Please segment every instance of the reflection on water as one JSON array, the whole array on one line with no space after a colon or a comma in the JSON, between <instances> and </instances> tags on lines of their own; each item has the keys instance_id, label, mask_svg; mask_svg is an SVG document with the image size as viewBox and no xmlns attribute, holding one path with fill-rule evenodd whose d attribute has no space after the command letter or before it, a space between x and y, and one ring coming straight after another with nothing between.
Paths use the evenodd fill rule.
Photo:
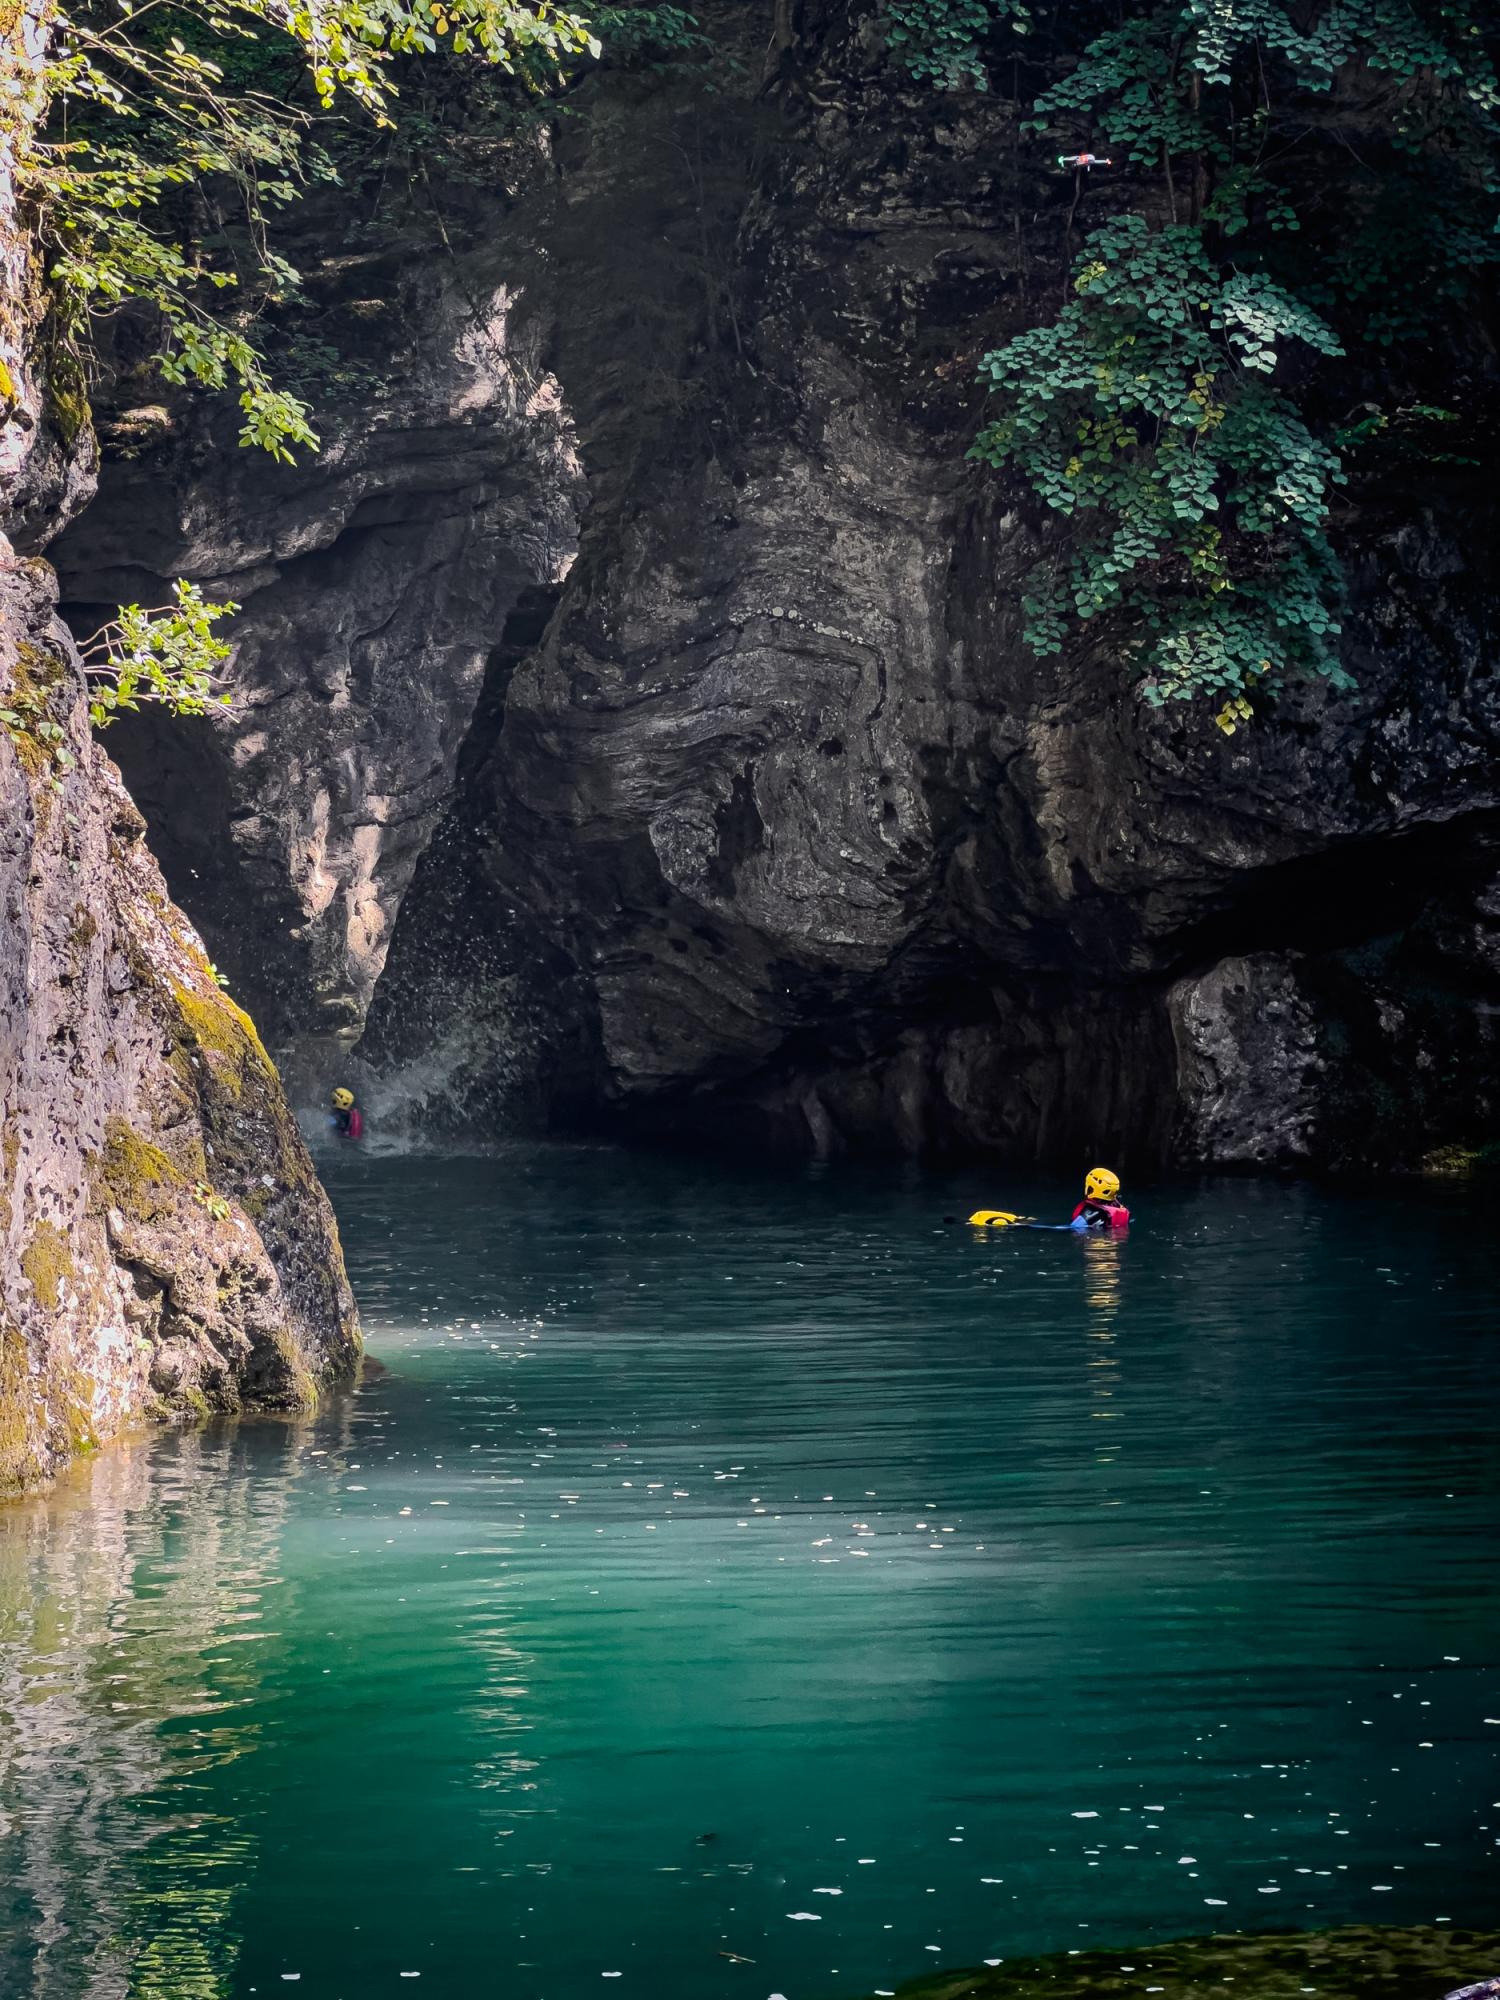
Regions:
<instances>
[{"instance_id":1,"label":"reflection on water","mask_svg":"<svg viewBox=\"0 0 1500 2000\"><path fill-rule=\"evenodd\" d=\"M1105 1337L1118 1312L1121 1300L1126 1243L1116 1236L1102 1236L1085 1237L1079 1246L1083 1262L1083 1294L1091 1328L1098 1336Z\"/></svg>"},{"instance_id":2,"label":"reflection on water","mask_svg":"<svg viewBox=\"0 0 1500 2000\"><path fill-rule=\"evenodd\" d=\"M1084 1239L1079 1247L1083 1263L1083 1303L1091 1420L1103 1424L1111 1423L1120 1413L1116 1400L1121 1360L1114 1323L1121 1299L1125 1245L1115 1238L1097 1237ZM1095 1437L1095 1458L1101 1466L1114 1462L1118 1450L1113 1433L1104 1430Z\"/></svg>"},{"instance_id":3,"label":"reflection on water","mask_svg":"<svg viewBox=\"0 0 1500 2000\"><path fill-rule=\"evenodd\" d=\"M234 1434L176 1433L146 1444L134 1439L72 1470L49 1496L6 1508L0 1543L0 1877L5 1886L0 1943L0 1992L9 2000L85 2000L218 2000L233 1990L235 1893L256 1865L255 1822L214 1810L207 1793L208 1775L251 1750L262 1727L263 1653L280 1642L266 1615L278 1585L281 1540L308 1442L305 1424L267 1426L248 1454Z\"/></svg>"},{"instance_id":4,"label":"reflection on water","mask_svg":"<svg viewBox=\"0 0 1500 2000\"><path fill-rule=\"evenodd\" d=\"M1310 1189L1225 1185L1131 1194L1144 1219L1128 1241L1011 1231L989 1242L940 1221L989 1197L1047 1206L1046 1190L964 1186L907 1172L773 1175L542 1149L486 1160L339 1158L334 1190L373 1348L390 1366L304 1424L254 1423L169 1435L102 1454L44 1499L0 1510L0 1993L7 2000L237 2000L290 1989L305 2000L403 1993L572 2000L606 1977L653 2000L835 2000L946 1965L1231 1929L1482 1923L1492 1915L1497 1835L1495 1238L1462 1189L1361 1202Z\"/></svg>"}]
</instances>

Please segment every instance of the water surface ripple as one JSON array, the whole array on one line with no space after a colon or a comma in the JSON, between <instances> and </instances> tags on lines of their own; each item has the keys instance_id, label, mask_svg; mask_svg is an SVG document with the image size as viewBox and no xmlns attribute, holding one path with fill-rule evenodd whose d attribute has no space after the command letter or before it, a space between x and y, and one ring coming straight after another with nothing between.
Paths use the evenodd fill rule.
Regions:
<instances>
[{"instance_id":1,"label":"water surface ripple","mask_svg":"<svg viewBox=\"0 0 1500 2000\"><path fill-rule=\"evenodd\" d=\"M837 2000L952 1964L1225 1930L1492 1921L1500 1818L1496 1244L1480 1192L1412 1187L1388 1198L1243 1182L1133 1190L1142 1224L1125 1244L1032 1233L982 1239L942 1217L997 1198L1066 1208L1067 1191L902 1170L737 1170L555 1148L482 1159L338 1157L330 1173L372 1352L389 1367L303 1423L247 1422L139 1441L103 1454L43 1499L0 1510L0 1992L12 2000L237 2000L249 1994L352 2000L388 1993L568 2000L596 1990L667 2000Z\"/></svg>"}]
</instances>

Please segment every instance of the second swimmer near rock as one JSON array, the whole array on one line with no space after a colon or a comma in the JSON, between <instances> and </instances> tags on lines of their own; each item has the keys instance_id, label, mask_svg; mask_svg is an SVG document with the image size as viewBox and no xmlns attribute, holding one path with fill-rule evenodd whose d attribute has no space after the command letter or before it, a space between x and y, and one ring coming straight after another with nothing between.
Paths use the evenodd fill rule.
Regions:
<instances>
[{"instance_id":1,"label":"second swimmer near rock","mask_svg":"<svg viewBox=\"0 0 1500 2000\"><path fill-rule=\"evenodd\" d=\"M364 1120L351 1089L341 1086L333 1089L330 1094L329 1124L338 1137L348 1140L361 1140L364 1135Z\"/></svg>"},{"instance_id":2,"label":"second swimmer near rock","mask_svg":"<svg viewBox=\"0 0 1500 2000\"><path fill-rule=\"evenodd\" d=\"M1123 1232L1129 1228L1130 1212L1119 1200L1121 1185L1118 1175L1109 1169L1095 1168L1086 1176L1083 1195L1069 1223L1050 1225L1013 1212L980 1208L969 1216L969 1224L979 1227L1018 1227L1067 1230L1077 1233Z\"/></svg>"}]
</instances>

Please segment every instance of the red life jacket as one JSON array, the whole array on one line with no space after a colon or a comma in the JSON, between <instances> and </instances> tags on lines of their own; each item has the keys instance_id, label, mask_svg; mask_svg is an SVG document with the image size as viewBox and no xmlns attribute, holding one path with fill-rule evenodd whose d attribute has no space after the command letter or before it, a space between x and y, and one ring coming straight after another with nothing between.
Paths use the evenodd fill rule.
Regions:
<instances>
[{"instance_id":1,"label":"red life jacket","mask_svg":"<svg viewBox=\"0 0 1500 2000\"><path fill-rule=\"evenodd\" d=\"M351 1109L348 1115L348 1122L345 1136L352 1140L360 1140L363 1135L363 1121L361 1112L356 1107Z\"/></svg>"},{"instance_id":2,"label":"red life jacket","mask_svg":"<svg viewBox=\"0 0 1500 2000\"><path fill-rule=\"evenodd\" d=\"M1130 1216L1129 1209L1120 1203L1093 1201L1085 1198L1076 1207L1071 1220L1076 1221L1087 1214L1107 1217L1106 1225L1112 1232L1129 1228Z\"/></svg>"}]
</instances>

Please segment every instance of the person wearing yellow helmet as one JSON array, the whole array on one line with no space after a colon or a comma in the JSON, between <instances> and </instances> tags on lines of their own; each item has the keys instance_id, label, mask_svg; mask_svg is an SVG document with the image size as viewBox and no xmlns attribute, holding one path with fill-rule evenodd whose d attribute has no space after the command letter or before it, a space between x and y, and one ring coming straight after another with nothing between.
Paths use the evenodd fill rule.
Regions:
<instances>
[{"instance_id":1,"label":"person wearing yellow helmet","mask_svg":"<svg viewBox=\"0 0 1500 2000\"><path fill-rule=\"evenodd\" d=\"M1111 1170L1103 1167L1090 1170L1085 1179L1084 1196L1075 1210L1069 1227L1081 1233L1088 1232L1120 1231L1129 1227L1130 1212L1119 1200L1121 1185L1119 1177Z\"/></svg>"},{"instance_id":2,"label":"person wearing yellow helmet","mask_svg":"<svg viewBox=\"0 0 1500 2000\"><path fill-rule=\"evenodd\" d=\"M1117 1174L1106 1168L1095 1168L1086 1175L1083 1197L1068 1223L1042 1223L1031 1217L1009 1211L987 1208L976 1210L967 1218L971 1226L985 1228L1022 1228L1081 1233L1125 1232L1130 1224L1130 1212L1119 1199L1121 1184Z\"/></svg>"},{"instance_id":3,"label":"person wearing yellow helmet","mask_svg":"<svg viewBox=\"0 0 1500 2000\"><path fill-rule=\"evenodd\" d=\"M363 1133L363 1118L351 1089L341 1086L333 1089L329 1098L332 1108L330 1123L339 1137L352 1140L362 1139Z\"/></svg>"}]
</instances>

